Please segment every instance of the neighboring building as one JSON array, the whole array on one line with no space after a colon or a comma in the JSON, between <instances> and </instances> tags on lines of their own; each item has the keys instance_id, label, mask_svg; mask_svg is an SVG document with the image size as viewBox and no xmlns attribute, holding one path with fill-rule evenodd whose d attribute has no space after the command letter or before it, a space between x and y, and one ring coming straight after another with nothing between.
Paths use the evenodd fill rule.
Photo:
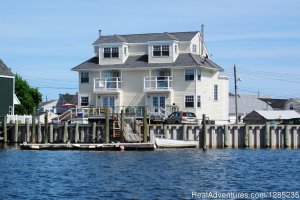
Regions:
<instances>
[{"instance_id":1,"label":"neighboring building","mask_svg":"<svg viewBox=\"0 0 300 200\"><path fill-rule=\"evenodd\" d=\"M243 122L243 118L250 113L255 110L273 110L273 108L265 102L258 98L257 95L252 95L241 94L237 95L238 118L238 122ZM231 123L235 123L236 121L235 101L235 95L231 93L229 93L229 122Z\"/></svg>"},{"instance_id":2,"label":"neighboring building","mask_svg":"<svg viewBox=\"0 0 300 200\"><path fill-rule=\"evenodd\" d=\"M265 102L270 106L271 106L273 110L284 110L285 105L288 100L289 99L281 99L265 98L258 98L261 100Z\"/></svg>"},{"instance_id":3,"label":"neighboring building","mask_svg":"<svg viewBox=\"0 0 300 200\"><path fill-rule=\"evenodd\" d=\"M115 112L119 112L121 106L146 106L150 108L150 112L169 114L172 106L175 105L181 110L195 112L198 118L202 118L202 114L206 114L209 119L223 122L228 120L228 95L229 81L228 77L220 76L223 69L208 58L208 53L206 49L200 31L193 32L155 33L143 34L121 35L114 35L102 36L100 31L99 38L93 43L94 49L94 57L71 69L79 73L79 89L78 100L79 106L102 107L112 107Z\"/></svg>"},{"instance_id":4,"label":"neighboring building","mask_svg":"<svg viewBox=\"0 0 300 200\"><path fill-rule=\"evenodd\" d=\"M78 98L77 94L73 95L68 93L64 94L59 94L59 98L56 105L56 114L61 114L68 110L69 108L74 107L78 105Z\"/></svg>"},{"instance_id":5,"label":"neighboring building","mask_svg":"<svg viewBox=\"0 0 300 200\"><path fill-rule=\"evenodd\" d=\"M9 68L5 65L1 59L0 60L0 116L3 116L8 114L10 115L14 115L15 105L20 103L16 95L15 94L15 77L14 75Z\"/></svg>"},{"instance_id":6,"label":"neighboring building","mask_svg":"<svg viewBox=\"0 0 300 200\"><path fill-rule=\"evenodd\" d=\"M47 111L51 112L56 113L56 106L58 101L56 100L48 100L50 101L42 102L39 104L38 113L43 113Z\"/></svg>"},{"instance_id":7,"label":"neighboring building","mask_svg":"<svg viewBox=\"0 0 300 200\"><path fill-rule=\"evenodd\" d=\"M291 110L275 110L271 111L261 110L255 110L244 117L243 122L249 124L264 124L267 122L268 122L272 124L281 124L279 123L288 124L300 124L300 114L295 111Z\"/></svg>"},{"instance_id":8,"label":"neighboring building","mask_svg":"<svg viewBox=\"0 0 300 200\"><path fill-rule=\"evenodd\" d=\"M299 114L300 112L300 99L294 98L292 98L288 100L285 104L284 109L287 110L294 110L298 112Z\"/></svg>"}]
</instances>

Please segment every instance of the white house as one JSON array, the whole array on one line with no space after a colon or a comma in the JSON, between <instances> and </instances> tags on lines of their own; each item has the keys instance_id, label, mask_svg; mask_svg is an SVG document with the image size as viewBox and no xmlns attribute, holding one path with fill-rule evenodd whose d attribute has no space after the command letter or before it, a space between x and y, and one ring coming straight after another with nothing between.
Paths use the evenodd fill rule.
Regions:
<instances>
[{"instance_id":1,"label":"white house","mask_svg":"<svg viewBox=\"0 0 300 200\"><path fill-rule=\"evenodd\" d=\"M94 51L94 56L86 61L71 69L79 73L79 82L78 105L93 107L112 107L117 113L122 106L147 106L151 112L161 113L169 114L171 106L176 106L181 110L194 112L200 120L205 113L209 119L219 121L228 121L228 94L229 82L228 77L218 75L223 69L208 58L208 54L203 41L201 32L197 31L189 32L173 32L121 35L111 35L103 36L99 30L99 38L93 43Z\"/></svg>"}]
</instances>

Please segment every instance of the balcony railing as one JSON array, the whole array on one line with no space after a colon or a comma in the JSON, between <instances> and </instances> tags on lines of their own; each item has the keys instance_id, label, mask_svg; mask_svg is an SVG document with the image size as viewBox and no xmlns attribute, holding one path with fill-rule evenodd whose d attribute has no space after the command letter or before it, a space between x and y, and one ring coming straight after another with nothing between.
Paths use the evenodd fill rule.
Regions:
<instances>
[{"instance_id":1,"label":"balcony railing","mask_svg":"<svg viewBox=\"0 0 300 200\"><path fill-rule=\"evenodd\" d=\"M145 77L144 78L144 91L168 91L172 89L173 85L172 76L147 76Z\"/></svg>"},{"instance_id":2,"label":"balcony railing","mask_svg":"<svg viewBox=\"0 0 300 200\"><path fill-rule=\"evenodd\" d=\"M110 91L120 91L121 89L121 84L122 82L120 77L112 77L110 78L95 78L94 81L94 92L98 92L105 91L109 92Z\"/></svg>"}]
</instances>

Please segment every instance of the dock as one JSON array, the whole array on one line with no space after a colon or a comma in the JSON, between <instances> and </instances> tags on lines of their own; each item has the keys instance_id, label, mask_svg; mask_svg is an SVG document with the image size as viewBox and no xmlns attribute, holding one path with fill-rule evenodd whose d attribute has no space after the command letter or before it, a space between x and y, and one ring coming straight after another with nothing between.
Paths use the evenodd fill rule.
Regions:
<instances>
[{"instance_id":1,"label":"dock","mask_svg":"<svg viewBox=\"0 0 300 200\"><path fill-rule=\"evenodd\" d=\"M101 143L92 143L94 144L88 143L84 143L80 144L76 143L65 143L67 144L61 143L49 143L45 144L41 143L34 144L30 143L24 143L19 146L23 150L85 150L104 151L108 151L106 150L115 151L120 151L135 150L133 151L144 150L142 151L148 150L150 151L155 149L155 144L153 143L109 143L105 144Z\"/></svg>"}]
</instances>

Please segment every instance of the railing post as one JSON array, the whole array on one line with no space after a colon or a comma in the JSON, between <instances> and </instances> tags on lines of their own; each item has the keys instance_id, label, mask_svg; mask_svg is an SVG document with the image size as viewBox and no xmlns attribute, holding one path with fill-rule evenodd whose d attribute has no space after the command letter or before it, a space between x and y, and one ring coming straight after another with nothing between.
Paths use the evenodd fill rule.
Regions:
<instances>
[{"instance_id":1,"label":"railing post","mask_svg":"<svg viewBox=\"0 0 300 200\"><path fill-rule=\"evenodd\" d=\"M157 90L157 75L155 78L155 90Z\"/></svg>"},{"instance_id":2,"label":"railing post","mask_svg":"<svg viewBox=\"0 0 300 200\"><path fill-rule=\"evenodd\" d=\"M104 86L105 84L104 89L106 92L107 88L107 79L105 77L104 82Z\"/></svg>"},{"instance_id":3,"label":"railing post","mask_svg":"<svg viewBox=\"0 0 300 200\"><path fill-rule=\"evenodd\" d=\"M169 91L170 79L170 77L168 75L167 79L168 83L168 87L167 87Z\"/></svg>"},{"instance_id":4,"label":"railing post","mask_svg":"<svg viewBox=\"0 0 300 200\"><path fill-rule=\"evenodd\" d=\"M144 107L143 124L144 128L143 135L143 142L146 143L147 141L148 130L147 117L147 107Z\"/></svg>"}]
</instances>

